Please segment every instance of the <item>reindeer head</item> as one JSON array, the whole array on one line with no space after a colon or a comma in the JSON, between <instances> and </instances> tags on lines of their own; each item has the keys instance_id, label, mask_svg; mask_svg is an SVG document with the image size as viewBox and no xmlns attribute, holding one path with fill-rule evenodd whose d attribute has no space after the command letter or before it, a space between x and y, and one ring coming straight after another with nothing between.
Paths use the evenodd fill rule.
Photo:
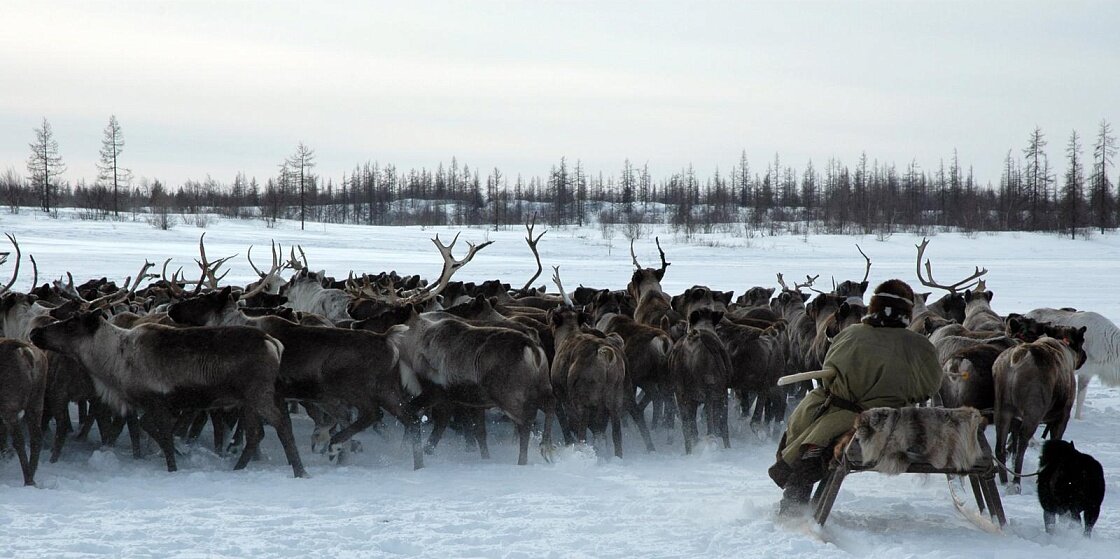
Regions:
<instances>
[{"instance_id":1,"label":"reindeer head","mask_svg":"<svg viewBox=\"0 0 1120 559\"><path fill-rule=\"evenodd\" d=\"M77 345L84 340L91 338L97 334L98 330L107 324L104 314L100 310L79 313L67 319L33 329L30 334L30 339L33 344L42 349L57 352L77 359Z\"/></svg>"},{"instance_id":2,"label":"reindeer head","mask_svg":"<svg viewBox=\"0 0 1120 559\"><path fill-rule=\"evenodd\" d=\"M688 329L690 334L702 330L715 331L716 327L722 320L724 312L708 308L693 310L688 316Z\"/></svg>"},{"instance_id":3,"label":"reindeer head","mask_svg":"<svg viewBox=\"0 0 1120 559\"><path fill-rule=\"evenodd\" d=\"M767 288L756 286L749 289L735 301L739 304L748 307L764 307L768 305L775 291L775 288Z\"/></svg>"},{"instance_id":4,"label":"reindeer head","mask_svg":"<svg viewBox=\"0 0 1120 559\"><path fill-rule=\"evenodd\" d=\"M227 286L217 291L212 291L172 304L168 309L168 316L177 323L192 326L206 326L215 322L217 318L225 313L236 309L240 294L232 291L231 287Z\"/></svg>"}]
</instances>

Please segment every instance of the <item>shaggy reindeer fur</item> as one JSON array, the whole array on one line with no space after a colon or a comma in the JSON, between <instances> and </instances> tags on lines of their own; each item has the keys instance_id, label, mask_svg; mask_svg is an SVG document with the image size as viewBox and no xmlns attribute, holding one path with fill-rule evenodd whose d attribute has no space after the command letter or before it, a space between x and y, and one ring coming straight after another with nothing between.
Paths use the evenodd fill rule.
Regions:
<instances>
[{"instance_id":1,"label":"shaggy reindeer fur","mask_svg":"<svg viewBox=\"0 0 1120 559\"><path fill-rule=\"evenodd\" d=\"M729 387L737 392L743 413L747 413L752 399L756 401L751 421L752 426L763 422L775 426L784 420L786 408L786 395L784 389L776 385L777 381L785 372L785 359L783 339L784 322L765 329L739 325L724 319L717 327L717 332L728 349L732 370Z\"/></svg>"},{"instance_id":2,"label":"shaggy reindeer fur","mask_svg":"<svg viewBox=\"0 0 1120 559\"><path fill-rule=\"evenodd\" d=\"M859 441L863 463L874 464L874 470L891 475L903 474L913 462L927 462L936 468L963 471L970 470L983 455L976 435L984 421L979 412L972 408L907 407L898 409L883 407L863 411L855 421L855 438Z\"/></svg>"},{"instance_id":3,"label":"shaggy reindeer fur","mask_svg":"<svg viewBox=\"0 0 1120 559\"><path fill-rule=\"evenodd\" d=\"M687 289L681 294L671 298L671 307L682 316L689 316L692 311L704 308L726 312L732 296L734 292L715 292L705 286L697 285Z\"/></svg>"},{"instance_id":4,"label":"shaggy reindeer fur","mask_svg":"<svg viewBox=\"0 0 1120 559\"><path fill-rule=\"evenodd\" d=\"M555 411L547 358L542 348L525 335L507 328L471 326L455 317L430 318L411 310L406 324L409 328L401 343L401 371L405 386L415 393L419 392L422 381L446 393L448 398L460 404L476 407L497 407L511 419L517 427L519 438L519 465L527 464L530 429L538 410L543 409L547 415L541 444L546 447L551 444L551 425Z\"/></svg>"},{"instance_id":5,"label":"shaggy reindeer fur","mask_svg":"<svg viewBox=\"0 0 1120 559\"><path fill-rule=\"evenodd\" d=\"M723 313L706 309L693 311L689 317L687 334L675 343L668 356L669 371L674 383L678 408L681 415L686 454L690 454L698 439L696 420L697 409L702 404L705 409L709 434L719 433L725 448L730 448L727 420L727 390L732 371L730 358L727 350L715 331L715 325L721 321Z\"/></svg>"},{"instance_id":6,"label":"shaggy reindeer fur","mask_svg":"<svg viewBox=\"0 0 1120 559\"><path fill-rule=\"evenodd\" d=\"M143 409L142 424L160 446L170 471L177 470L172 430L175 410L242 407L251 435L235 469L244 468L261 440L259 419L263 419L275 428L296 477L306 476L292 433L290 419L283 411L275 394L283 346L279 341L252 327L173 328L149 323L126 331L111 324L96 310L31 331L32 342L41 348L65 354L79 361L89 372L101 399L124 416L132 406Z\"/></svg>"},{"instance_id":7,"label":"shaggy reindeer fur","mask_svg":"<svg viewBox=\"0 0 1120 559\"><path fill-rule=\"evenodd\" d=\"M752 308L763 307L768 308L770 300L775 292L775 288L768 288L756 286L749 289L735 300L736 304L742 307Z\"/></svg>"},{"instance_id":8,"label":"shaggy reindeer fur","mask_svg":"<svg viewBox=\"0 0 1120 559\"><path fill-rule=\"evenodd\" d=\"M348 419L350 407L358 410L357 420L330 436L326 449L336 458L350 438L378 420L382 408L398 419L409 429L418 429L418 420L406 405L412 395L404 390L398 366L398 343L407 326L392 326L383 334L366 331L298 325L277 316L247 317L237 306L239 295L227 288L174 304L168 312L178 323L196 326L249 326L257 328L280 341L285 348L281 359L276 390L281 397L316 403L329 409L342 409ZM418 445L413 448L414 466L423 465ZM329 430L330 425L316 425L319 431Z\"/></svg>"},{"instance_id":9,"label":"shaggy reindeer fur","mask_svg":"<svg viewBox=\"0 0 1120 559\"><path fill-rule=\"evenodd\" d=\"M978 291L966 290L964 294L965 305L965 317L962 325L970 331L979 332L985 331L992 332L1002 332L1004 328L1004 321L998 314L993 311L990 305L994 295L993 291Z\"/></svg>"},{"instance_id":10,"label":"shaggy reindeer fur","mask_svg":"<svg viewBox=\"0 0 1120 559\"><path fill-rule=\"evenodd\" d=\"M332 322L347 320L351 318L347 311L351 298L346 292L339 289L328 289L323 287L321 283L323 277L319 274L302 270L289 280L281 294L288 298L286 306L295 310L320 314Z\"/></svg>"},{"instance_id":11,"label":"shaggy reindeer fur","mask_svg":"<svg viewBox=\"0 0 1120 559\"><path fill-rule=\"evenodd\" d=\"M586 442L586 432L589 428L596 440L604 437L608 420L610 421L615 456L622 458L621 416L625 406L626 370L622 337L617 334L603 336L600 331L584 332L580 330L585 318L582 312L569 308L559 308L548 312L555 343L555 358L551 367L551 382L557 401L557 412L562 424L566 441L572 436L582 442Z\"/></svg>"},{"instance_id":12,"label":"shaggy reindeer fur","mask_svg":"<svg viewBox=\"0 0 1120 559\"><path fill-rule=\"evenodd\" d=\"M1041 308L1030 311L1025 317L1061 326L1076 327L1087 327L1084 348L1087 358L1085 362L1077 371L1076 418L1081 420L1087 386L1094 376L1099 377L1106 386L1113 387L1120 386L1120 328L1102 315L1094 312L1081 312L1062 309Z\"/></svg>"},{"instance_id":13,"label":"shaggy reindeer fur","mask_svg":"<svg viewBox=\"0 0 1120 559\"><path fill-rule=\"evenodd\" d=\"M994 444L998 458L1006 464L1007 436L1012 434L1012 444L1015 455L1013 487L1009 491L1018 492L1024 456L1028 442L1040 424L1045 422L1049 430L1051 439L1061 439L1068 423L1074 398L1074 371L1084 360L1083 344L1085 328L1073 329L1062 328L1057 339L1045 336L1034 342L1022 344L1002 353L993 366L993 375L995 382L995 410L996 438ZM1000 470L1001 481L1007 481L1007 472ZM1019 425L1012 431L1016 421Z\"/></svg>"},{"instance_id":14,"label":"shaggy reindeer fur","mask_svg":"<svg viewBox=\"0 0 1120 559\"><path fill-rule=\"evenodd\" d=\"M624 342L624 353L626 364L626 405L632 419L638 426L648 451L652 452L654 447L645 418L644 410L654 399L659 399L670 393L667 360L672 343L668 334L659 328L640 324L629 317L611 312L601 316L595 326L603 333L620 335ZM638 387L643 391L642 402L635 401L635 391Z\"/></svg>"},{"instance_id":15,"label":"shaggy reindeer fur","mask_svg":"<svg viewBox=\"0 0 1120 559\"><path fill-rule=\"evenodd\" d=\"M0 339L0 424L9 435L19 460L25 485L34 486L34 476L38 466L42 443L42 428L40 420L43 410L45 389L47 384L48 366L46 357L40 350L25 342L12 339ZM23 423L27 426L26 450Z\"/></svg>"},{"instance_id":16,"label":"shaggy reindeer fur","mask_svg":"<svg viewBox=\"0 0 1120 559\"><path fill-rule=\"evenodd\" d=\"M992 368L997 358L1006 349L990 344L978 344L958 351L948 358L943 366L945 373L939 393L944 407L952 408L965 406L977 409L990 417L995 405L995 389Z\"/></svg>"},{"instance_id":17,"label":"shaggy reindeer fur","mask_svg":"<svg viewBox=\"0 0 1120 559\"><path fill-rule=\"evenodd\" d=\"M1052 533L1057 515L1067 515L1081 523L1081 514L1084 513L1084 536L1089 537L1098 518L1106 490L1103 470L1099 462L1089 455L1077 451L1072 441L1048 440L1043 445L1039 463L1040 469L1037 484L1039 502L1044 512L1045 531Z\"/></svg>"},{"instance_id":18,"label":"shaggy reindeer fur","mask_svg":"<svg viewBox=\"0 0 1120 559\"><path fill-rule=\"evenodd\" d=\"M816 323L816 333L809 347L810 359L806 362L811 364L823 363L833 338L846 328L859 323L867 310L860 301L851 299L843 302L832 312L824 316L818 316ZM813 370L817 367L810 366L805 370Z\"/></svg>"},{"instance_id":19,"label":"shaggy reindeer fur","mask_svg":"<svg viewBox=\"0 0 1120 559\"><path fill-rule=\"evenodd\" d=\"M657 327L664 327L665 321L670 325L681 321L681 315L672 308L671 299L662 289L660 282L664 274L664 270L657 270L649 268L635 270L627 289L632 299L636 301L634 315L635 320L642 324Z\"/></svg>"}]
</instances>

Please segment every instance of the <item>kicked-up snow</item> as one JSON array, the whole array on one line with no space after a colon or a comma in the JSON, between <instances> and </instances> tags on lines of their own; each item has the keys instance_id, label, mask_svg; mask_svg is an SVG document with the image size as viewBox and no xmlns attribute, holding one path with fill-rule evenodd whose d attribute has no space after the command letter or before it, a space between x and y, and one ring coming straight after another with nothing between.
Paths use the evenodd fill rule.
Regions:
<instances>
[{"instance_id":1,"label":"kicked-up snow","mask_svg":"<svg viewBox=\"0 0 1120 559\"><path fill-rule=\"evenodd\" d=\"M450 432L423 470L413 471L401 428L392 422L356 436L363 446L337 465L310 450L311 420L301 414L294 417L297 439L312 480L293 479L273 430L266 428L263 460L233 473L234 458L213 453L208 433L179 460L180 472L169 474L152 444L143 460L133 460L124 436L115 449L71 440L57 464L41 463L35 488L24 488L16 459L0 460L0 557L307 557L695 557L699 556L782 557L1115 557L1119 538L1120 390L1091 384L1084 420L1072 420L1066 437L1102 462L1110 489L1092 540L1061 524L1056 535L1046 535L1032 480L1025 481L1022 495L1003 496L1010 524L1000 536L980 531L955 511L944 477L863 473L847 478L825 529L776 519L779 492L766 475L777 441L753 430L732 406L732 449L705 440L696 454L684 457L679 431L655 430L656 453L646 454L634 427L624 428L624 460L590 447L562 448L548 464L533 450L528 467L517 467L514 431L505 422L490 428L492 458L485 461ZM1108 235L1075 241L1037 234L963 235L943 233L932 238L928 252L937 279L948 283L986 266L995 310L1003 314L1047 306L1093 310L1120 322L1120 302L1110 293L1120 256L1120 236ZM753 285L775 286L775 271L791 279L820 274L819 284L863 277L863 261L853 245L858 241L872 259L871 284L896 276L915 284L915 236L897 234L880 243L872 237L747 235L740 230L684 240L660 231L670 265L663 286L672 293L698 283L739 292ZM180 225L165 232L141 222L52 219L27 210L22 215L0 215L0 229L16 236L26 257L16 290L30 286L29 252L39 263L40 283L70 270L78 281L104 275L122 282L147 259L195 274L199 228ZM266 262L269 239L303 246L311 266L336 276L393 269L435 277L441 261L429 239L437 233L446 241L457 229L386 228L312 224L302 233L297 224L215 219L205 231L209 257L237 254L228 281L246 282L255 278L243 256L251 243ZM623 287L633 266L620 228L609 243L598 228L553 229L539 244L544 267L559 265L566 286ZM520 287L536 268L519 230L464 229L456 254L465 252L465 241L495 240L456 276L467 281L498 278ZM635 242L643 266L657 263L652 235ZM1038 449L1029 450L1025 470L1036 469ZM0 269L0 281L10 277L11 262Z\"/></svg>"}]
</instances>

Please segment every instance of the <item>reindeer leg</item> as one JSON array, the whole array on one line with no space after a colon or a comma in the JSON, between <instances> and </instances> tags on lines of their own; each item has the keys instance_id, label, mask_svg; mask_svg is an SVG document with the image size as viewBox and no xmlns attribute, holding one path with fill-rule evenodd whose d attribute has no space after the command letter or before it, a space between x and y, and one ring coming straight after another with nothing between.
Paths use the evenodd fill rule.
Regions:
<instances>
[{"instance_id":1,"label":"reindeer leg","mask_svg":"<svg viewBox=\"0 0 1120 559\"><path fill-rule=\"evenodd\" d=\"M360 409L356 420L345 428L334 434L330 439L328 447L328 459L341 465L343 460L344 443L350 440L353 436L369 427L378 419L378 410L375 405L371 410L368 406Z\"/></svg>"},{"instance_id":2,"label":"reindeer leg","mask_svg":"<svg viewBox=\"0 0 1120 559\"><path fill-rule=\"evenodd\" d=\"M1087 375L1079 375L1077 378L1076 407L1076 412L1075 417L1078 421L1082 419L1082 414L1088 386L1091 380L1091 377Z\"/></svg>"},{"instance_id":3,"label":"reindeer leg","mask_svg":"<svg viewBox=\"0 0 1120 559\"><path fill-rule=\"evenodd\" d=\"M78 414L79 430L75 436L75 440L82 441L86 440L92 424L92 407L89 401L85 400L80 400L76 402ZM69 429L69 416L67 415L66 421ZM57 429L57 421L56 426Z\"/></svg>"},{"instance_id":4,"label":"reindeer leg","mask_svg":"<svg viewBox=\"0 0 1120 559\"><path fill-rule=\"evenodd\" d=\"M66 427L69 427L69 406L67 401L60 402L56 399L49 403L55 423L55 429L49 462L56 463L59 459L66 439L67 431Z\"/></svg>"},{"instance_id":5,"label":"reindeer leg","mask_svg":"<svg viewBox=\"0 0 1120 559\"><path fill-rule=\"evenodd\" d=\"M26 486L34 486L33 473L30 467L27 451L25 447L25 441L21 422L16 414L4 414L3 423L10 435L12 446L18 457Z\"/></svg>"},{"instance_id":6,"label":"reindeer leg","mask_svg":"<svg viewBox=\"0 0 1120 559\"><path fill-rule=\"evenodd\" d=\"M695 403L688 401L682 401L678 407L680 412L680 416L686 454L691 454L694 446L698 438L698 432L696 422L696 417L697 407Z\"/></svg>"},{"instance_id":7,"label":"reindeer leg","mask_svg":"<svg viewBox=\"0 0 1120 559\"><path fill-rule=\"evenodd\" d=\"M1012 419L1010 414L1006 412L1001 412L996 415L996 436L994 442L996 457L1002 464L1006 465L1007 443L1008 433ZM1001 467L999 471L1000 484L1006 484L1008 481L1008 476L1005 468Z\"/></svg>"},{"instance_id":8,"label":"reindeer leg","mask_svg":"<svg viewBox=\"0 0 1120 559\"><path fill-rule=\"evenodd\" d=\"M617 408L611 408L609 416L612 433L612 440L615 456L620 459L623 458L622 433L621 429L622 427L622 415Z\"/></svg>"},{"instance_id":9,"label":"reindeer leg","mask_svg":"<svg viewBox=\"0 0 1120 559\"><path fill-rule=\"evenodd\" d=\"M640 407L633 394L631 394L626 399L625 405L632 419L636 424L639 430L648 452L654 452L655 450L649 427L645 420L644 411L644 407Z\"/></svg>"},{"instance_id":10,"label":"reindeer leg","mask_svg":"<svg viewBox=\"0 0 1120 559\"><path fill-rule=\"evenodd\" d=\"M485 460L490 458L487 440L486 410L481 408L473 411L473 420L474 436L477 442L481 458Z\"/></svg>"},{"instance_id":11,"label":"reindeer leg","mask_svg":"<svg viewBox=\"0 0 1120 559\"><path fill-rule=\"evenodd\" d=\"M142 458L141 439L141 427L139 418L135 413L131 413L122 421L127 427L129 431L131 449L134 459L138 459Z\"/></svg>"},{"instance_id":12,"label":"reindeer leg","mask_svg":"<svg viewBox=\"0 0 1120 559\"><path fill-rule=\"evenodd\" d=\"M1019 427L1015 449L1014 466L1013 464L1014 474L1012 484L1007 491L1008 494L1021 494L1021 476L1024 459L1028 444L1031 437L1037 429L1038 424L1032 421L1023 420Z\"/></svg>"},{"instance_id":13,"label":"reindeer leg","mask_svg":"<svg viewBox=\"0 0 1120 559\"><path fill-rule=\"evenodd\" d=\"M140 417L140 422L143 427L156 442L165 457L168 472L175 472L177 469L173 439L174 418L167 409L158 404L146 406L144 415Z\"/></svg>"},{"instance_id":14,"label":"reindeer leg","mask_svg":"<svg viewBox=\"0 0 1120 559\"><path fill-rule=\"evenodd\" d=\"M263 428L261 424L261 418L251 409L243 406L238 425L244 436L245 444L233 470L240 470L245 468L256 453L259 447L260 442L263 437Z\"/></svg>"},{"instance_id":15,"label":"reindeer leg","mask_svg":"<svg viewBox=\"0 0 1120 559\"><path fill-rule=\"evenodd\" d=\"M716 418L717 428L725 449L730 448L728 417L729 413L728 406L728 401L725 394L723 397L719 398L713 411Z\"/></svg>"},{"instance_id":16,"label":"reindeer leg","mask_svg":"<svg viewBox=\"0 0 1120 559\"><path fill-rule=\"evenodd\" d=\"M283 398L276 396L272 399L261 401L255 407L258 414L275 429L283 447L288 462L293 469L294 476L298 478L305 478L309 476L303 465L295 442L290 415L286 412L286 408ZM247 410L247 414L252 413Z\"/></svg>"},{"instance_id":17,"label":"reindeer leg","mask_svg":"<svg viewBox=\"0 0 1120 559\"><path fill-rule=\"evenodd\" d=\"M451 420L452 412L448 403L441 403L432 407L429 412L432 419L433 426L432 431L427 441L424 446L424 453L429 455L433 454L444 434Z\"/></svg>"},{"instance_id":18,"label":"reindeer leg","mask_svg":"<svg viewBox=\"0 0 1120 559\"><path fill-rule=\"evenodd\" d=\"M519 438L519 446L518 465L527 465L528 448L530 436L531 420L523 417L520 422L516 422L516 427Z\"/></svg>"}]
</instances>

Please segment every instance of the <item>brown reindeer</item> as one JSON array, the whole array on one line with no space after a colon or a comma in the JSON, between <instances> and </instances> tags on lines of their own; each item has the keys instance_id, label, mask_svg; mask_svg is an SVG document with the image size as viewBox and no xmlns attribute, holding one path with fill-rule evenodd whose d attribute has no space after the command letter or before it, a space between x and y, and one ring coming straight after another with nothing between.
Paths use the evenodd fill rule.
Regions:
<instances>
[{"instance_id":1,"label":"brown reindeer","mask_svg":"<svg viewBox=\"0 0 1120 559\"><path fill-rule=\"evenodd\" d=\"M1009 433L1015 455L1013 480L1010 492L1019 493L1019 479L1028 442L1041 423L1046 423L1051 439L1061 439L1068 423L1075 396L1074 372L1086 359L1083 347L1085 328L1057 328L1053 332L1057 337L1043 336L1034 342L1021 344L1001 354L994 363L996 444L997 458L1006 463L1007 441ZM1007 482L1007 472L1000 471L1001 481Z\"/></svg>"},{"instance_id":2,"label":"brown reindeer","mask_svg":"<svg viewBox=\"0 0 1120 559\"><path fill-rule=\"evenodd\" d=\"M79 361L89 372L102 398L123 416L134 406L145 411L140 422L161 447L169 472L177 469L172 434L175 410L241 407L251 429L245 450L234 468L242 470L255 452L261 437L259 419L264 419L276 429L289 463L297 477L307 477L292 435L290 420L276 397L276 385L283 347L277 340L252 327L175 328L149 324L127 330L111 325L99 311L81 314L32 331L31 339L35 346L67 355Z\"/></svg>"},{"instance_id":3,"label":"brown reindeer","mask_svg":"<svg viewBox=\"0 0 1120 559\"><path fill-rule=\"evenodd\" d=\"M587 319L585 314L573 308L561 307L549 312L549 321L554 335L556 356L551 367L552 388L557 401L557 413L563 427L566 441L571 436L581 442L586 442L586 432L589 428L596 443L604 437L608 420L610 421L615 456L622 458L621 417L625 407L626 371L622 337L617 334L604 335L599 331L587 332L581 330Z\"/></svg>"},{"instance_id":4,"label":"brown reindeer","mask_svg":"<svg viewBox=\"0 0 1120 559\"><path fill-rule=\"evenodd\" d=\"M964 297L966 305L965 312L965 319L962 325L969 330L976 332L1004 332L1004 319L992 310L990 303L993 299L994 293L981 287L974 291L970 290L964 292Z\"/></svg>"},{"instance_id":5,"label":"brown reindeer","mask_svg":"<svg viewBox=\"0 0 1120 559\"><path fill-rule=\"evenodd\" d=\"M732 372L732 365L726 348L715 331L716 326L722 320L723 312L701 309L692 312L688 319L688 333L676 341L669 354L668 361L670 375L674 384L677 402L681 417L686 454L690 454L698 439L696 416L699 405L703 405L708 427L708 435L717 434L722 438L725 449L730 447L727 419L727 391Z\"/></svg>"},{"instance_id":6,"label":"brown reindeer","mask_svg":"<svg viewBox=\"0 0 1120 559\"><path fill-rule=\"evenodd\" d=\"M631 255L635 270L626 290L635 302L634 319L640 323L665 329L682 319L679 313L673 310L670 297L665 294L660 283L664 277L665 272L670 263L665 260L665 255L659 244L659 239L655 239L661 259L661 267L657 269L649 268L643 268L638 261L631 241Z\"/></svg>"},{"instance_id":7,"label":"brown reindeer","mask_svg":"<svg viewBox=\"0 0 1120 559\"><path fill-rule=\"evenodd\" d=\"M48 376L46 356L37 348L25 342L12 339L0 339L0 395L0 424L10 436L21 466L25 485L34 486L34 476L38 466L42 443L42 428L40 419L43 413L44 399ZM24 438L24 424L26 424L28 436Z\"/></svg>"},{"instance_id":8,"label":"brown reindeer","mask_svg":"<svg viewBox=\"0 0 1120 559\"><path fill-rule=\"evenodd\" d=\"M784 321L764 329L740 325L725 319L718 324L717 331L728 350L732 369L729 386L739 396L742 413L747 414L753 399L755 405L751 421L752 428L764 424L775 428L784 420L786 409L786 395L784 389L777 386L777 381L785 372L785 360L783 336Z\"/></svg>"}]
</instances>

